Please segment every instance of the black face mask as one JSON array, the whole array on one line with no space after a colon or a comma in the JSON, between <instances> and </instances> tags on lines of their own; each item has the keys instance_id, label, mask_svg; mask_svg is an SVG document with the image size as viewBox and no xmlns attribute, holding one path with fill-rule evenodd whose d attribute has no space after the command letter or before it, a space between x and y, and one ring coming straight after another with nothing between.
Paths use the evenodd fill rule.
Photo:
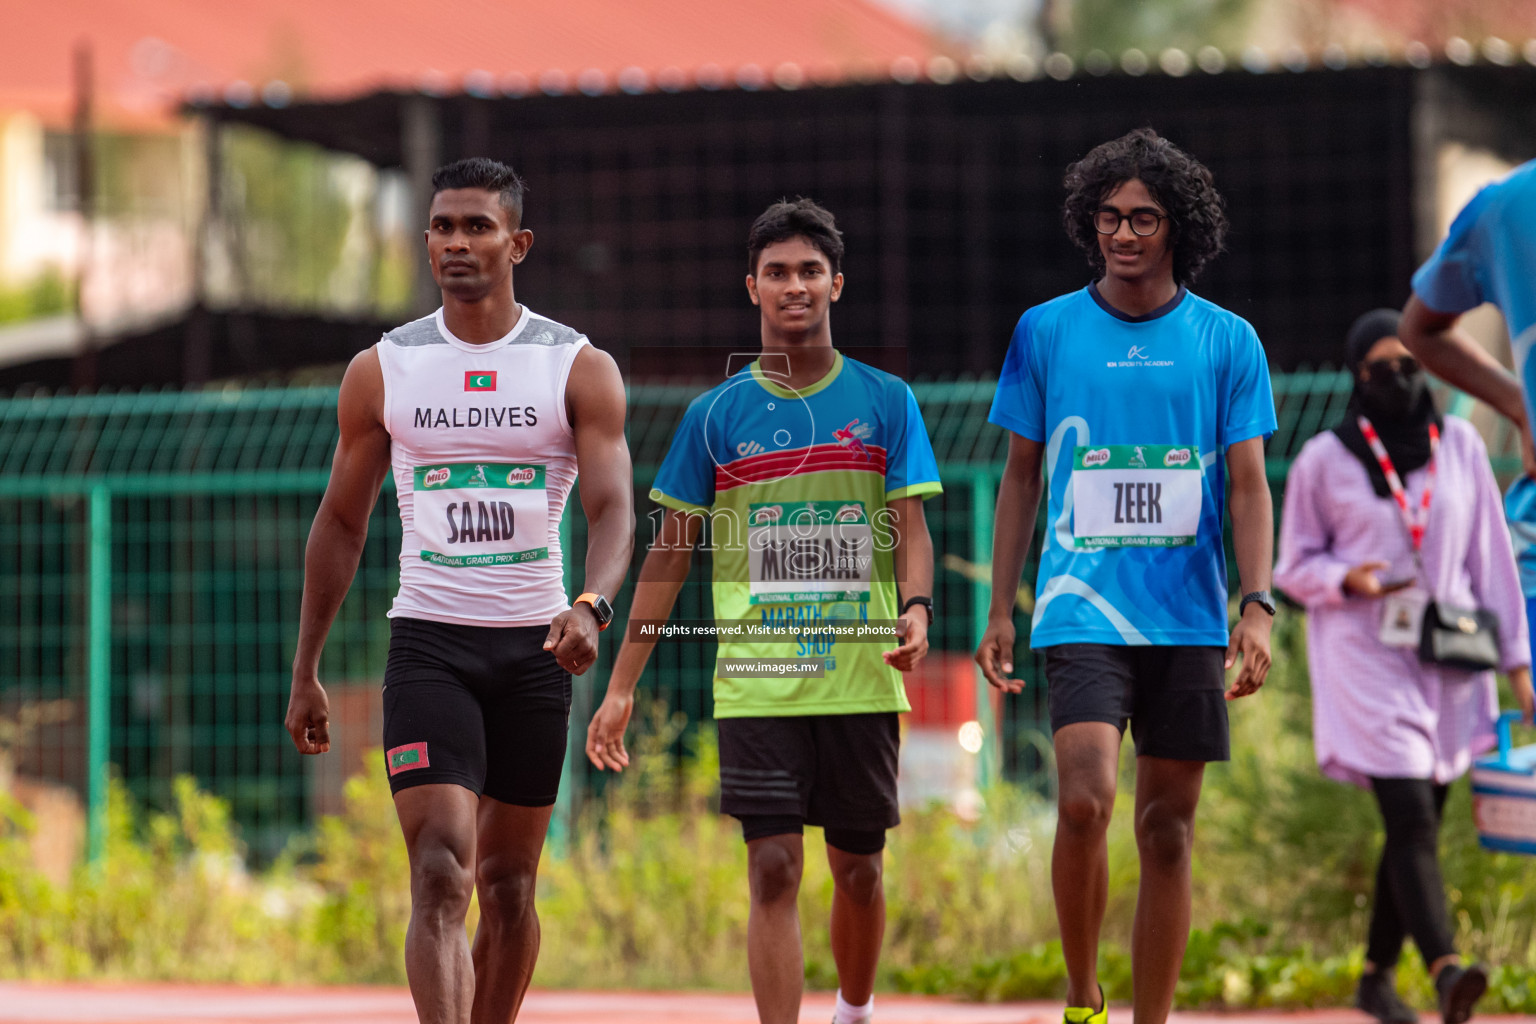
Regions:
<instances>
[{"instance_id":1,"label":"black face mask","mask_svg":"<svg viewBox=\"0 0 1536 1024\"><path fill-rule=\"evenodd\" d=\"M1367 416L1373 419L1392 420L1400 419L1414 412L1421 402L1427 387L1427 380L1422 370L1406 373L1399 371L1386 371L1374 368L1369 379L1358 382L1357 389Z\"/></svg>"}]
</instances>

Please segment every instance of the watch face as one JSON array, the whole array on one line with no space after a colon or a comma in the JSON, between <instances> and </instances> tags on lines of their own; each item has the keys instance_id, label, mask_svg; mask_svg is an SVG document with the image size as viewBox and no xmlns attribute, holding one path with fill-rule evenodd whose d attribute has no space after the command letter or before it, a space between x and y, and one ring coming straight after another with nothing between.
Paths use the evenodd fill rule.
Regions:
<instances>
[{"instance_id":1,"label":"watch face","mask_svg":"<svg viewBox=\"0 0 1536 1024\"><path fill-rule=\"evenodd\" d=\"M604 628L611 622L614 613L611 604L601 595L585 595L580 599L581 603L588 603L600 628Z\"/></svg>"}]
</instances>

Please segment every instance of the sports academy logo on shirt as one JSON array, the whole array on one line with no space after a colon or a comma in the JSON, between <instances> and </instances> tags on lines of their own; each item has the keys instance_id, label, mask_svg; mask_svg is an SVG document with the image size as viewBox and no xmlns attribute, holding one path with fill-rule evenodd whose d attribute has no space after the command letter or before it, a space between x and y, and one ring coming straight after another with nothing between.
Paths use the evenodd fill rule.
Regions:
<instances>
[{"instance_id":1,"label":"sports academy logo on shirt","mask_svg":"<svg viewBox=\"0 0 1536 1024\"><path fill-rule=\"evenodd\" d=\"M856 417L843 428L833 430L833 436L837 443L852 452L860 455L867 461L871 461L873 457L869 449L863 442L873 434L873 426L863 423Z\"/></svg>"},{"instance_id":2,"label":"sports academy logo on shirt","mask_svg":"<svg viewBox=\"0 0 1536 1024\"><path fill-rule=\"evenodd\" d=\"M1110 360L1105 363L1108 368L1141 367L1170 367L1174 365L1174 360L1152 359L1145 350L1144 346L1132 345L1125 358L1121 360Z\"/></svg>"},{"instance_id":3,"label":"sports academy logo on shirt","mask_svg":"<svg viewBox=\"0 0 1536 1024\"><path fill-rule=\"evenodd\" d=\"M496 391L497 371L465 371L464 392L483 392Z\"/></svg>"}]
</instances>

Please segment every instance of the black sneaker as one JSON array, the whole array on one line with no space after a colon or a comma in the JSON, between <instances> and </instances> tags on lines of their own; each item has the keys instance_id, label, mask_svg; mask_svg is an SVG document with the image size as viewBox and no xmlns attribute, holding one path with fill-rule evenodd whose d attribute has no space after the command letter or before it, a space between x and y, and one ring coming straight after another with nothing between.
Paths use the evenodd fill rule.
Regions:
<instances>
[{"instance_id":1,"label":"black sneaker","mask_svg":"<svg viewBox=\"0 0 1536 1024\"><path fill-rule=\"evenodd\" d=\"M1396 991L1394 972L1389 969L1361 975L1355 996L1355 1006L1385 1024L1407 1024L1418 1021L1418 1014L1401 1000Z\"/></svg>"},{"instance_id":2,"label":"black sneaker","mask_svg":"<svg viewBox=\"0 0 1536 1024\"><path fill-rule=\"evenodd\" d=\"M1462 1024L1472 1016L1472 1008L1487 990L1488 978L1486 968L1478 963L1465 967L1451 964L1442 969L1435 979L1441 1013L1444 1024Z\"/></svg>"}]
</instances>

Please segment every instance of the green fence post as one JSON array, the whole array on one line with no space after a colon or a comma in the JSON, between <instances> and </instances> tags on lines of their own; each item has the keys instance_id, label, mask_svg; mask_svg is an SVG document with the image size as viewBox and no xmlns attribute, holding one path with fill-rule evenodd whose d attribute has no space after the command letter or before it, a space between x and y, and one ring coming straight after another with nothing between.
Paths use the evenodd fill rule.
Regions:
<instances>
[{"instance_id":1,"label":"green fence post","mask_svg":"<svg viewBox=\"0 0 1536 1024\"><path fill-rule=\"evenodd\" d=\"M109 775L112 635L112 563L112 491L104 485L91 487L89 498L88 697L88 757L87 780L88 814L88 857L93 862L99 862L104 851L107 825Z\"/></svg>"},{"instance_id":2,"label":"green fence post","mask_svg":"<svg viewBox=\"0 0 1536 1024\"><path fill-rule=\"evenodd\" d=\"M993 534L994 482L991 473L979 468L971 474L971 562L978 567L990 567L992 559ZM993 720L990 686L978 667L975 671L977 720L981 727L983 740L978 756L978 785L983 789L992 782L1001 763L1001 736ZM972 583L973 596L972 651L979 646L987 626L990 597L990 581L979 576Z\"/></svg>"},{"instance_id":3,"label":"green fence post","mask_svg":"<svg viewBox=\"0 0 1536 1024\"><path fill-rule=\"evenodd\" d=\"M580 713L583 703L577 699L583 677L572 677L572 696L567 749L567 761L557 793L556 805L550 823L547 842L553 854L559 855L564 853L572 827L576 804L575 797L580 759L583 755L585 734L583 729L580 735L582 745L577 744ZM559 527L563 566L564 586L569 598L572 590L572 549L571 503L577 498L574 487L567 499Z\"/></svg>"}]
</instances>

